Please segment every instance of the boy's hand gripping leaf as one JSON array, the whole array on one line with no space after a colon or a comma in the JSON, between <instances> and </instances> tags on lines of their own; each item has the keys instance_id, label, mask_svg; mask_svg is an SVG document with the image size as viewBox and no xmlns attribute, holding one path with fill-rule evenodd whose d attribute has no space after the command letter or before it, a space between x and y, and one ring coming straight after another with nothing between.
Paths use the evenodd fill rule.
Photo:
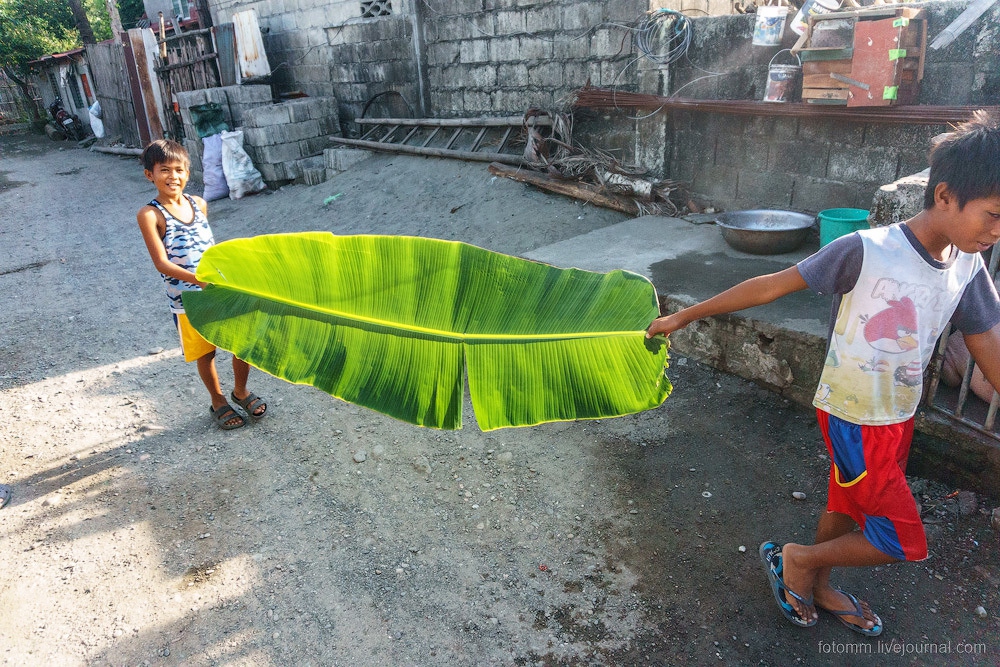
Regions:
<instances>
[{"instance_id":1,"label":"boy's hand gripping leaf","mask_svg":"<svg viewBox=\"0 0 1000 667\"><path fill-rule=\"evenodd\" d=\"M197 270L198 279L211 284L204 291L184 293L183 302L191 323L207 340L259 368L291 382L312 385L342 399L418 425L448 429L461 428L465 362L474 410L482 430L555 421L618 416L652 408L663 402L672 388L664 372L667 356L664 340L645 340L645 326L659 314L653 286L642 276L618 270L605 274L558 268L481 249L464 243L413 237L365 235L343 236L316 232L262 236L223 242L206 251Z\"/></svg>"}]
</instances>

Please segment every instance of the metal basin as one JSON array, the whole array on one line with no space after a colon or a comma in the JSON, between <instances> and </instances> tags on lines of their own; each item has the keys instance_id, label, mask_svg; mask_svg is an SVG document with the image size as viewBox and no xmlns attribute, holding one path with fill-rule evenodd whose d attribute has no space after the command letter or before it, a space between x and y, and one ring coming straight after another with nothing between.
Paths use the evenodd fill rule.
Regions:
<instances>
[{"instance_id":1,"label":"metal basin","mask_svg":"<svg viewBox=\"0 0 1000 667\"><path fill-rule=\"evenodd\" d=\"M735 249L747 253L765 255L786 253L797 249L806 239L814 223L814 217L803 213L778 210L746 210L721 213L715 221L721 229L724 240Z\"/></svg>"}]
</instances>

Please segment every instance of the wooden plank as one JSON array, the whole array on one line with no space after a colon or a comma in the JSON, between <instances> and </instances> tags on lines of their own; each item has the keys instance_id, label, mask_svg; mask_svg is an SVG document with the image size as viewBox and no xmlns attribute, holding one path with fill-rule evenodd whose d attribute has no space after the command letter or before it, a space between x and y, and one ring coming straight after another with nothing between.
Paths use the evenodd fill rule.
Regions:
<instances>
[{"instance_id":1,"label":"wooden plank","mask_svg":"<svg viewBox=\"0 0 1000 667\"><path fill-rule=\"evenodd\" d=\"M360 137L360 139L365 140L376 133L380 129L381 125L373 125L365 134Z\"/></svg>"},{"instance_id":2,"label":"wooden plank","mask_svg":"<svg viewBox=\"0 0 1000 667\"><path fill-rule=\"evenodd\" d=\"M803 80L802 84L804 89L819 88L848 88L849 84L832 77L831 74L813 74L809 75L803 75Z\"/></svg>"},{"instance_id":3,"label":"wooden plank","mask_svg":"<svg viewBox=\"0 0 1000 667\"><path fill-rule=\"evenodd\" d=\"M445 145L445 149L450 150L463 130L463 126L459 126L454 132L449 140Z\"/></svg>"},{"instance_id":4,"label":"wooden plank","mask_svg":"<svg viewBox=\"0 0 1000 667\"><path fill-rule=\"evenodd\" d=\"M123 42L123 51L126 64L126 71L130 86L133 107L138 129L140 146L146 146L150 141L150 131L143 102L142 90L138 78L136 59L132 44L131 35L128 31ZM140 53L144 58L144 48Z\"/></svg>"},{"instance_id":5,"label":"wooden plank","mask_svg":"<svg viewBox=\"0 0 1000 667\"><path fill-rule=\"evenodd\" d=\"M853 55L853 48L819 48L815 49L807 48L798 52L798 55L802 62L830 60L850 60Z\"/></svg>"},{"instance_id":6,"label":"wooden plank","mask_svg":"<svg viewBox=\"0 0 1000 667\"><path fill-rule=\"evenodd\" d=\"M126 146L137 147L141 145L127 72L123 44L114 42L87 45L86 49L94 84L94 93L101 105L104 125L107 137L119 137Z\"/></svg>"},{"instance_id":7,"label":"wooden plank","mask_svg":"<svg viewBox=\"0 0 1000 667\"><path fill-rule=\"evenodd\" d=\"M461 151L400 144L390 144L331 136L330 141L334 143L347 145L394 153L402 153L438 157L455 158L467 160L488 162L493 161L519 166L524 164L523 158L519 156L482 152Z\"/></svg>"},{"instance_id":8,"label":"wooden plank","mask_svg":"<svg viewBox=\"0 0 1000 667\"><path fill-rule=\"evenodd\" d=\"M497 148L496 153L501 153L504 147L505 147L514 128L509 126L505 131Z\"/></svg>"},{"instance_id":9,"label":"wooden plank","mask_svg":"<svg viewBox=\"0 0 1000 667\"><path fill-rule=\"evenodd\" d=\"M488 128L483 127L478 134L471 145L470 150L475 151L478 149Z\"/></svg>"},{"instance_id":10,"label":"wooden plank","mask_svg":"<svg viewBox=\"0 0 1000 667\"><path fill-rule=\"evenodd\" d=\"M361 125L376 124L390 124L406 126L417 125L432 127L480 127L515 126L519 127L525 125L525 119L521 116L513 117L479 118L427 119L397 118L357 118L354 122ZM551 126L552 122L550 117L532 117L526 122L530 126Z\"/></svg>"},{"instance_id":11,"label":"wooden plank","mask_svg":"<svg viewBox=\"0 0 1000 667\"><path fill-rule=\"evenodd\" d=\"M217 59L218 58L217 54L212 53L194 58L192 60L184 62L178 62L164 66L156 67L155 70L158 73L171 72L171 71L186 67L193 67L205 61ZM204 83L204 73L202 73L203 80L202 83Z\"/></svg>"},{"instance_id":12,"label":"wooden plank","mask_svg":"<svg viewBox=\"0 0 1000 667\"><path fill-rule=\"evenodd\" d=\"M828 75L831 73L850 74L852 65L851 60L830 60L828 61L823 61L803 62L802 67L804 76L819 74Z\"/></svg>"},{"instance_id":13,"label":"wooden plank","mask_svg":"<svg viewBox=\"0 0 1000 667\"><path fill-rule=\"evenodd\" d=\"M218 64L220 75L220 86L227 86L237 85L236 57L234 28L231 21L214 27L212 35L214 39L215 49L219 57Z\"/></svg>"},{"instance_id":14,"label":"wooden plank","mask_svg":"<svg viewBox=\"0 0 1000 667\"><path fill-rule=\"evenodd\" d=\"M901 63L899 58L890 59L890 52L898 50L899 38L904 28L893 24L897 21L892 18L873 21L859 21L855 29L855 51L850 78L868 84L869 90L853 90L848 102L848 107L863 106L889 106L899 103L898 91L900 80Z\"/></svg>"},{"instance_id":15,"label":"wooden plank","mask_svg":"<svg viewBox=\"0 0 1000 667\"><path fill-rule=\"evenodd\" d=\"M626 198L600 192L598 187L574 181L558 180L536 172L519 169L511 169L501 164L489 164L488 169L492 174L535 186L548 191L568 196L599 206L622 212L633 216L639 214L638 205L633 201Z\"/></svg>"},{"instance_id":16,"label":"wooden plank","mask_svg":"<svg viewBox=\"0 0 1000 667\"><path fill-rule=\"evenodd\" d=\"M426 139L420 147L428 147L429 144L435 137L440 131L443 127L437 126L433 131Z\"/></svg>"},{"instance_id":17,"label":"wooden plank","mask_svg":"<svg viewBox=\"0 0 1000 667\"><path fill-rule=\"evenodd\" d=\"M804 88L802 92L802 97L804 100L809 99L840 100L848 101L849 89L817 88Z\"/></svg>"}]
</instances>

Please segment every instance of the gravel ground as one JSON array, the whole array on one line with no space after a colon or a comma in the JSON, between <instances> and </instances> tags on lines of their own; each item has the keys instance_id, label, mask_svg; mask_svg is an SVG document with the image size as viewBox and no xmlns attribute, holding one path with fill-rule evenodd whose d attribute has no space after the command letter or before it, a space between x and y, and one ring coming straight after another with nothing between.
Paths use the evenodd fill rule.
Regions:
<instances>
[{"instance_id":1,"label":"gravel ground","mask_svg":"<svg viewBox=\"0 0 1000 667\"><path fill-rule=\"evenodd\" d=\"M0 512L4 567L0 568L0 660L9 665L578 665L1000 664L1000 539L989 523L994 500L912 478L928 529L932 557L922 563L837 573L837 583L869 600L888 628L878 642L863 641L827 616L812 630L795 629L779 616L755 552L764 539L808 541L824 505L827 461L812 414L756 386L675 355L669 372L676 392L658 409L623 418L481 433L466 402L466 427L454 433L420 429L255 371L250 387L269 401L268 417L245 429L223 433L211 424L195 368L182 363L159 278L149 261L133 216L153 193L136 162L22 135L0 138L0 478L14 490L13 501ZM622 221L622 216L491 177L482 164L378 155L326 183L209 204L217 240L277 231L410 234L456 239L514 255ZM232 377L222 354L223 384Z\"/></svg>"}]
</instances>

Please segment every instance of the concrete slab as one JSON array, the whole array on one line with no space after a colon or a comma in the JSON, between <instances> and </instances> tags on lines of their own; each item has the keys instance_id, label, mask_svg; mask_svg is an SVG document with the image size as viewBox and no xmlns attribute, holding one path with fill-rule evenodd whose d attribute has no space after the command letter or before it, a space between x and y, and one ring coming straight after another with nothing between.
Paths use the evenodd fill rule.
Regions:
<instances>
[{"instance_id":1,"label":"concrete slab","mask_svg":"<svg viewBox=\"0 0 1000 667\"><path fill-rule=\"evenodd\" d=\"M651 279L661 297L675 297L694 302L703 300L749 278L782 270L800 261L818 249L818 240L811 238L797 251L778 255L753 255L735 250L725 243L719 230L714 224L696 224L677 218L658 216L643 216L533 250L526 257L558 266L604 272L616 269L627 269ZM746 310L743 315L794 331L819 336L826 336L831 299L802 291L774 303Z\"/></svg>"}]
</instances>

